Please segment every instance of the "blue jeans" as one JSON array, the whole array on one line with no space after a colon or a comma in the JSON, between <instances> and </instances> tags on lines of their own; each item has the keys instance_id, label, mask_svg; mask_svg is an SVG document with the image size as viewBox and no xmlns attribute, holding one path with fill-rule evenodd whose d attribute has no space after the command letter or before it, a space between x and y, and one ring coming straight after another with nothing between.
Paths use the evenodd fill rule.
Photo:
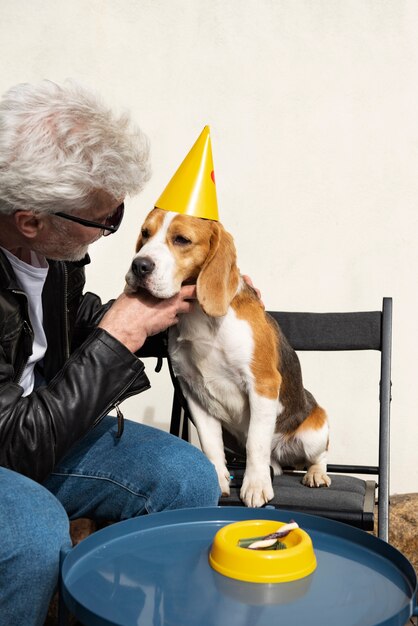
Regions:
<instances>
[{"instance_id":1,"label":"blue jeans","mask_svg":"<svg viewBox=\"0 0 418 626\"><path fill-rule=\"evenodd\" d=\"M215 468L197 448L163 431L125 420L125 430L120 440L115 437L117 430L114 417L106 417L68 452L42 486L7 469L0 468L0 626L43 626L49 603L57 584L60 548L70 544L68 519L87 517L96 520L121 520L148 513L171 509L217 505L220 494Z\"/></svg>"}]
</instances>

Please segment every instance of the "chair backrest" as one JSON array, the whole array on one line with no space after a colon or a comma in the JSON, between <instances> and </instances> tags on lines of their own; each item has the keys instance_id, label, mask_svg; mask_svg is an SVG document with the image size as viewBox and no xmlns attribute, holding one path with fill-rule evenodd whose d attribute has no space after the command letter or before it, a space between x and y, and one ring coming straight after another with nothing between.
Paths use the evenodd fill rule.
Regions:
<instances>
[{"instance_id":1,"label":"chair backrest","mask_svg":"<svg viewBox=\"0 0 418 626\"><path fill-rule=\"evenodd\" d=\"M328 465L328 471L350 474L370 474L378 477L378 536L388 541L389 507L390 434L391 368L392 302L392 298L384 298L382 310L362 312L314 313L269 311L270 315L277 321L290 344L298 351L337 351L370 350L380 351L380 382L379 451L377 466L343 465ZM173 380L176 389L173 404L170 432L188 440L189 436L188 420L190 416L179 388L173 375Z\"/></svg>"}]
</instances>

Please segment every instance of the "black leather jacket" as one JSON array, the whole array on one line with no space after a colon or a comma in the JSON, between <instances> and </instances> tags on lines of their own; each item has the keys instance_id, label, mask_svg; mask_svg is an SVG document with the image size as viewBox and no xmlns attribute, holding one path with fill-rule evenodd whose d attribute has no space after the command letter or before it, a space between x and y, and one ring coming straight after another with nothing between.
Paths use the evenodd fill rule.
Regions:
<instances>
[{"instance_id":1,"label":"black leather jacket","mask_svg":"<svg viewBox=\"0 0 418 626\"><path fill-rule=\"evenodd\" d=\"M43 375L48 385L39 387L28 396L22 397L23 390L19 382L27 360L32 351L32 332L26 296L18 287L12 267L0 250L0 465L24 474L40 482L44 480L69 448L117 404L126 398L149 388L149 381L144 372L144 364L124 346L105 331L95 327L109 305L104 306L96 295L89 293L83 294L85 279L84 265L89 262L89 258L77 263L51 261L43 293L44 326L48 347L43 363ZM146 342L143 352L147 357L159 350L149 346ZM149 344L158 345L155 340Z\"/></svg>"}]
</instances>

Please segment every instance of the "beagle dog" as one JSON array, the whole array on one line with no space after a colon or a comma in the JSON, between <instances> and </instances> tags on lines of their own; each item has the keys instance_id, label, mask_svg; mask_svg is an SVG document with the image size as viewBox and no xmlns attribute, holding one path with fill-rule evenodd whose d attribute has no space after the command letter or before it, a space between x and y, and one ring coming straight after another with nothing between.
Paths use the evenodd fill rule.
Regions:
<instances>
[{"instance_id":1,"label":"beagle dog","mask_svg":"<svg viewBox=\"0 0 418 626\"><path fill-rule=\"evenodd\" d=\"M178 324L170 328L168 347L172 365L190 409L203 451L215 466L222 493L228 496L230 475L226 466L222 432L222 425L242 443L246 450L246 467L240 497L247 507L261 507L274 497L270 473L270 465L277 476L282 473L282 465L308 468L301 482L310 487L330 486L326 469L329 429L326 413L303 386L299 359L274 320L266 313L255 292L243 279L238 270L233 239L218 222L153 208L144 223L136 247L136 253L126 277L126 290L132 292L142 287L158 298L167 298L177 294L184 283L196 283L197 300L191 312L180 317Z\"/></svg>"}]
</instances>

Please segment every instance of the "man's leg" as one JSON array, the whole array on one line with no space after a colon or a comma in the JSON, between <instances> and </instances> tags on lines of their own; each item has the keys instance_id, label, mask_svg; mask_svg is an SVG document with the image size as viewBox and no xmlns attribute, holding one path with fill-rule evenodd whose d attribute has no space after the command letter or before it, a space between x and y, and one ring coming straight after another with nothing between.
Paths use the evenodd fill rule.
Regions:
<instances>
[{"instance_id":1,"label":"man's leg","mask_svg":"<svg viewBox=\"0 0 418 626\"><path fill-rule=\"evenodd\" d=\"M69 533L69 522L67 514L54 496L42 486L21 475L4 468L0 468L0 626L40 626L44 623L50 600L57 586L58 578L60 548L71 545Z\"/></svg>"},{"instance_id":2,"label":"man's leg","mask_svg":"<svg viewBox=\"0 0 418 626\"><path fill-rule=\"evenodd\" d=\"M141 424L126 420L124 432L120 440L116 436L117 428L115 418L105 417L101 422L76 444L56 467L44 484L61 502L71 519L86 517L98 520L118 520L131 518L142 514L178 508L216 506L220 493L215 468L200 450L184 441L163 431Z\"/></svg>"}]
</instances>

